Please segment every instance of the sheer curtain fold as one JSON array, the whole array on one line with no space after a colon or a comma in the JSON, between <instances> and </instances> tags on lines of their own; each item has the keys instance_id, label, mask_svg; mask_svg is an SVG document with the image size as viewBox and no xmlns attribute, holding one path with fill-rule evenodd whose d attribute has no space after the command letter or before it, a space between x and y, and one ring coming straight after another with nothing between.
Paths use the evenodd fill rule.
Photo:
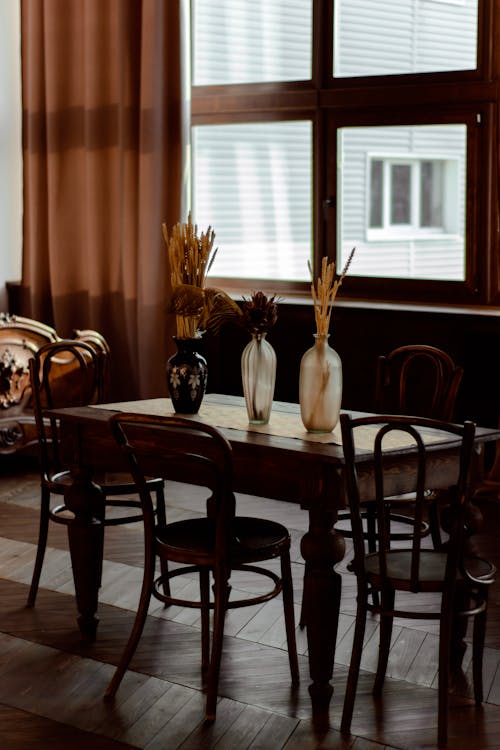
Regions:
<instances>
[{"instance_id":1,"label":"sheer curtain fold","mask_svg":"<svg viewBox=\"0 0 500 750\"><path fill-rule=\"evenodd\" d=\"M180 0L21 0L24 184L23 313L53 325L61 335L69 335L74 328L94 328L106 335L112 350L114 398L150 397L167 394L164 368L174 330L167 308L169 285L161 223L171 226L182 218L182 164L185 145L183 74L181 68L183 37Z\"/></svg>"}]
</instances>

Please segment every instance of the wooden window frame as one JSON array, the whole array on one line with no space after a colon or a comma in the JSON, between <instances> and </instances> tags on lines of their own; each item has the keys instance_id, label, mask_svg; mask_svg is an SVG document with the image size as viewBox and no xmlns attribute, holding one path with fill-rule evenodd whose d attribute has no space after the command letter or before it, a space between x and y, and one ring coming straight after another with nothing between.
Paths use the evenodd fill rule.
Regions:
<instances>
[{"instance_id":1,"label":"wooden window frame","mask_svg":"<svg viewBox=\"0 0 500 750\"><path fill-rule=\"evenodd\" d=\"M353 277L343 286L343 298L482 306L500 305L500 285L498 179L498 122L500 50L495 50L494 39L500 35L500 0L478 0L478 65L476 70L334 79L331 73L333 54L333 0L313 0L313 56L311 81L192 87L191 110L191 125L268 121L292 119L309 119L313 125L313 260L317 268L323 254L336 261L336 128L352 125L385 125L464 122L468 124L467 186L466 277L465 282ZM213 283L237 293L269 285L269 279L213 279ZM273 289L281 295L294 298L308 293L308 282L273 282Z\"/></svg>"}]
</instances>

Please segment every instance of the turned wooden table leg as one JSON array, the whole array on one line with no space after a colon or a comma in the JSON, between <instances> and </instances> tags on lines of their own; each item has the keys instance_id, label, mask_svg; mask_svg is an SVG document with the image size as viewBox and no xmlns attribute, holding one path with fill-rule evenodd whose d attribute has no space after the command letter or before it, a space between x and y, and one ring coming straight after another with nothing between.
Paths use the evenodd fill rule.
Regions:
<instances>
[{"instance_id":1,"label":"turned wooden table leg","mask_svg":"<svg viewBox=\"0 0 500 750\"><path fill-rule=\"evenodd\" d=\"M341 576L334 571L334 565L343 559L345 550L344 537L333 529L336 513L318 510L309 510L310 528L301 541L301 552L305 562L303 610L308 642L311 684L308 689L312 700L313 720L318 724L328 724L329 703L334 690L330 682L333 675L334 658L341 596Z\"/></svg>"},{"instance_id":2,"label":"turned wooden table leg","mask_svg":"<svg viewBox=\"0 0 500 750\"><path fill-rule=\"evenodd\" d=\"M68 536L72 565L77 607L79 614L78 623L83 639L89 641L95 640L98 621L96 614L98 606L98 591L101 583L103 552L104 528L102 521L104 504L102 492L99 486L93 483L89 472L80 469L75 473L73 484L69 485L65 493L65 504L75 514L75 518L68 526Z\"/></svg>"}]
</instances>

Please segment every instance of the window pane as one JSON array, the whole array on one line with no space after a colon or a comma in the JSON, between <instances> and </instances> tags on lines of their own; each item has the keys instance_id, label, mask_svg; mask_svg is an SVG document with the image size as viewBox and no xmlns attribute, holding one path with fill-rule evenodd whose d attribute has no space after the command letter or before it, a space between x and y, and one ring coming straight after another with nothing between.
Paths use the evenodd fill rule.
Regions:
<instances>
[{"instance_id":1,"label":"window pane","mask_svg":"<svg viewBox=\"0 0 500 750\"><path fill-rule=\"evenodd\" d=\"M219 249L211 272L212 276L290 280L308 280L307 260L311 258L312 235L312 124L308 120L283 122L193 126L193 217L201 228L211 224L216 234L215 244Z\"/></svg>"},{"instance_id":2,"label":"window pane","mask_svg":"<svg viewBox=\"0 0 500 750\"><path fill-rule=\"evenodd\" d=\"M420 222L422 227L436 227L443 226L443 179L444 163L435 159L434 161L423 161L421 167L421 177L420 188L421 192L420 209L421 213Z\"/></svg>"},{"instance_id":3,"label":"window pane","mask_svg":"<svg viewBox=\"0 0 500 750\"><path fill-rule=\"evenodd\" d=\"M311 79L312 12L312 0L216 0L193 0L193 85L208 85L298 80Z\"/></svg>"},{"instance_id":4,"label":"window pane","mask_svg":"<svg viewBox=\"0 0 500 750\"><path fill-rule=\"evenodd\" d=\"M411 220L411 173L409 165L392 165L391 184L391 224L409 224Z\"/></svg>"},{"instance_id":5,"label":"window pane","mask_svg":"<svg viewBox=\"0 0 500 750\"><path fill-rule=\"evenodd\" d=\"M374 159L371 163L370 205L370 227L382 227L383 192L383 161Z\"/></svg>"},{"instance_id":6,"label":"window pane","mask_svg":"<svg viewBox=\"0 0 500 750\"><path fill-rule=\"evenodd\" d=\"M334 58L333 71L335 77L366 76L476 69L477 65L477 32L478 0L462 0L455 2L438 0L335 0L334 37Z\"/></svg>"},{"instance_id":7,"label":"window pane","mask_svg":"<svg viewBox=\"0 0 500 750\"><path fill-rule=\"evenodd\" d=\"M465 239L466 151L467 126L460 124L344 128L338 130L338 201L339 211L338 220L340 267L344 264L352 247L356 246L357 250L350 272L355 275L423 279L465 280ZM374 172L391 177L374 179ZM375 213L381 221L374 221Z\"/></svg>"}]
</instances>

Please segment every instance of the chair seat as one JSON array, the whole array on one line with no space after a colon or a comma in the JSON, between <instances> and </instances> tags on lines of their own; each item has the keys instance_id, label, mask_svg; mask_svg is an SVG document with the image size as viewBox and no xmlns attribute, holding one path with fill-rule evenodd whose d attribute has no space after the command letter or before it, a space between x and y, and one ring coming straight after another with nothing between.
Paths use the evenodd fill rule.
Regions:
<instances>
[{"instance_id":1,"label":"chair seat","mask_svg":"<svg viewBox=\"0 0 500 750\"><path fill-rule=\"evenodd\" d=\"M92 481L103 489L106 495L138 494L135 485L131 482L129 473L105 472L95 472L92 476ZM61 471L49 477L51 492L62 494L66 488L73 483L73 478L70 471ZM163 478L147 478L147 483L150 490L161 489L164 483ZM139 500L136 504L140 505Z\"/></svg>"},{"instance_id":2,"label":"chair seat","mask_svg":"<svg viewBox=\"0 0 500 750\"><path fill-rule=\"evenodd\" d=\"M437 592L442 591L446 565L447 553L433 550L421 550L419 574L420 591ZM388 579L389 577L395 590L410 591L410 580L411 550L391 550L387 555ZM491 581L495 573L495 568L489 561L475 557L465 557L464 562L465 570L475 579L485 584ZM366 556L366 571L371 583L376 586L380 583L379 560L377 552Z\"/></svg>"},{"instance_id":3,"label":"chair seat","mask_svg":"<svg viewBox=\"0 0 500 750\"><path fill-rule=\"evenodd\" d=\"M233 524L234 534L234 542L231 549L232 565L248 563L272 558L278 556L285 545L289 545L290 539L287 529L282 525L273 521L249 517L236 517ZM203 518L189 519L168 524L167 528L158 532L157 541L160 555L162 547L167 552L169 557L183 563L187 552L191 560L193 554L199 559L200 564L212 565L215 554L215 524L211 519Z\"/></svg>"},{"instance_id":4,"label":"chair seat","mask_svg":"<svg viewBox=\"0 0 500 750\"><path fill-rule=\"evenodd\" d=\"M136 485L130 482L130 475L124 473L104 472L93 475L92 481L102 489L104 496L104 503L107 509L111 508L124 510L128 508L134 509L134 511L117 515L107 515L103 522L105 526L115 526L142 521L142 509L140 499L122 497L126 495L137 495ZM56 495L64 495L66 489L72 485L73 479L70 471L60 471L49 478L47 485L50 492ZM74 515L64 502L54 507L48 509L49 518L59 524L67 525L73 522ZM157 510L163 503L163 490L164 482L163 478L147 478L146 483L150 491L157 493ZM160 512L163 516L164 512L160 507Z\"/></svg>"}]
</instances>

